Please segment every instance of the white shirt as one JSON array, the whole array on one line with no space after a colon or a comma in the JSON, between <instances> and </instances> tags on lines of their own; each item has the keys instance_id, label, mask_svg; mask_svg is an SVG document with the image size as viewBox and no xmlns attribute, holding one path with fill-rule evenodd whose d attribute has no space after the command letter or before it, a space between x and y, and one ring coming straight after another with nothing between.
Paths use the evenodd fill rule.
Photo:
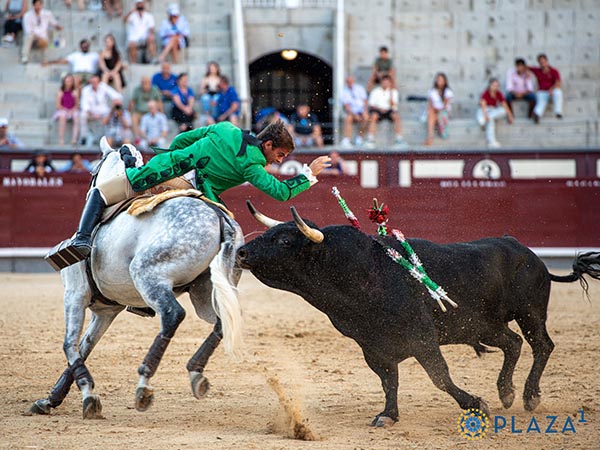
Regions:
<instances>
[{"instance_id":1,"label":"white shirt","mask_svg":"<svg viewBox=\"0 0 600 450\"><path fill-rule=\"evenodd\" d=\"M94 90L91 84L86 85L82 90L81 99L81 112L90 112L99 115L105 115L109 113L111 109L108 100L122 100L123 98L121 94L110 86L103 82L100 82L96 91Z\"/></svg>"},{"instance_id":2,"label":"white shirt","mask_svg":"<svg viewBox=\"0 0 600 450\"><path fill-rule=\"evenodd\" d=\"M127 38L128 42L142 42L146 40L149 33L155 26L155 21L153 15L145 10L140 17L139 12L135 11L127 18Z\"/></svg>"},{"instance_id":3,"label":"white shirt","mask_svg":"<svg viewBox=\"0 0 600 450\"><path fill-rule=\"evenodd\" d=\"M446 108L447 112L451 110L451 105L450 103L454 96L453 92L448 87L444 91L444 99L442 99L439 93L438 89L433 88L428 91L428 98L431 102L434 109L441 110L445 108L444 104L444 100L448 100L448 104Z\"/></svg>"},{"instance_id":4,"label":"white shirt","mask_svg":"<svg viewBox=\"0 0 600 450\"><path fill-rule=\"evenodd\" d=\"M25 34L30 34L38 38L48 40L48 29L51 27L55 27L59 24L51 11L44 9L41 10L39 16L38 16L33 8L25 13L23 20L23 27Z\"/></svg>"},{"instance_id":5,"label":"white shirt","mask_svg":"<svg viewBox=\"0 0 600 450\"><path fill-rule=\"evenodd\" d=\"M344 106L349 105L350 109L353 114L360 114L364 111L365 107L365 101L367 100L367 96L366 91L364 87L355 83L350 87L346 84L343 89L341 97L341 101Z\"/></svg>"},{"instance_id":6,"label":"white shirt","mask_svg":"<svg viewBox=\"0 0 600 450\"><path fill-rule=\"evenodd\" d=\"M168 126L167 119L164 113L158 112L154 115L147 113L142 117L141 121L140 128L148 139L152 140L160 137L162 133L168 131Z\"/></svg>"},{"instance_id":7,"label":"white shirt","mask_svg":"<svg viewBox=\"0 0 600 450\"><path fill-rule=\"evenodd\" d=\"M507 93L512 92L519 94L527 92L534 92L534 87L532 77L530 73L526 72L521 75L518 74L515 68L511 68L507 71L506 88Z\"/></svg>"},{"instance_id":8,"label":"white shirt","mask_svg":"<svg viewBox=\"0 0 600 450\"><path fill-rule=\"evenodd\" d=\"M388 110L396 111L398 110L399 94L397 89L392 88L385 90L380 86L376 86L370 93L368 103L370 107L374 107L380 109L384 111L390 111Z\"/></svg>"},{"instance_id":9,"label":"white shirt","mask_svg":"<svg viewBox=\"0 0 600 450\"><path fill-rule=\"evenodd\" d=\"M99 57L98 53L94 52L89 52L85 53L78 51L68 55L66 58L71 67L71 71L77 73L81 72L90 73L96 73L98 69L98 65Z\"/></svg>"}]
</instances>

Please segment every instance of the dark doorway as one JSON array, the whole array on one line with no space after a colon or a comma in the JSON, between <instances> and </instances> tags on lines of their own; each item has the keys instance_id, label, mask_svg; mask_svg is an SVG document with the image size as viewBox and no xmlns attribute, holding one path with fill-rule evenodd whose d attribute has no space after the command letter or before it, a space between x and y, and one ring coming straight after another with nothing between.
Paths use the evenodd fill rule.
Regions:
<instances>
[{"instance_id":1,"label":"dark doorway","mask_svg":"<svg viewBox=\"0 0 600 450\"><path fill-rule=\"evenodd\" d=\"M329 144L333 142L332 110L330 100L333 96L332 79L332 69L330 65L317 57L298 51L296 57L292 60L283 59L281 52L271 53L256 60L250 64L249 70L252 105L253 123L257 112L264 108L274 107L288 117L294 112L297 105L304 102L308 104L319 119L322 125L325 143Z\"/></svg>"}]
</instances>

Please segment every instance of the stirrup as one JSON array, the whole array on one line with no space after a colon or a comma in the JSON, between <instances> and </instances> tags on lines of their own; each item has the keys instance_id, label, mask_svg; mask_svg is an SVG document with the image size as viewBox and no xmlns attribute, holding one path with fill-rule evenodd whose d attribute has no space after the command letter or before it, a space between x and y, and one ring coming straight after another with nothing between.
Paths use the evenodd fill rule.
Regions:
<instances>
[{"instance_id":1,"label":"stirrup","mask_svg":"<svg viewBox=\"0 0 600 450\"><path fill-rule=\"evenodd\" d=\"M89 256L87 255L83 255L78 248L72 245L71 239L66 239L50 250L44 258L46 262L52 266L57 271L84 260Z\"/></svg>"}]
</instances>

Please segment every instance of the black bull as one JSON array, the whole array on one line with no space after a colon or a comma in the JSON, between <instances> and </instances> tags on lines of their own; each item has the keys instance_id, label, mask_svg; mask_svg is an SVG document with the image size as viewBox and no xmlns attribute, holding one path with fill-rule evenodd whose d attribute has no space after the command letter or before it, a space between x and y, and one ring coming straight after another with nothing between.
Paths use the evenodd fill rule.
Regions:
<instances>
[{"instance_id":1,"label":"black bull","mask_svg":"<svg viewBox=\"0 0 600 450\"><path fill-rule=\"evenodd\" d=\"M497 381L499 396L504 407L509 408L514 400L513 373L521 352L522 338L508 327L508 323L515 320L533 351L534 360L523 391L524 408L531 411L540 403L540 379L554 346L546 328L546 323L551 281L570 282L579 280L586 289L583 273L600 279L600 252L581 255L575 260L573 274L562 277L550 274L542 261L530 250L511 237L487 238L471 242L442 245L419 239L409 239L410 244L421 259L430 277L445 289L459 307L442 312L423 286L385 254L383 247L371 237L349 226L329 226L320 230L305 224L292 207L296 223L262 222L273 227L238 250L238 263L249 270L262 282L271 287L296 293L328 316L335 328L358 343L370 368L380 377L385 395L385 409L373 419L373 425L381 426L388 422L398 420L397 392L398 386L398 363L410 357L416 357L436 387L451 395L462 409L477 408L490 414L484 400L457 387L451 378L439 345L464 343L473 347L479 356L488 346L500 348L504 354L504 362ZM380 239L401 252L401 246L392 236ZM252 211L258 220L266 217Z\"/></svg>"}]
</instances>

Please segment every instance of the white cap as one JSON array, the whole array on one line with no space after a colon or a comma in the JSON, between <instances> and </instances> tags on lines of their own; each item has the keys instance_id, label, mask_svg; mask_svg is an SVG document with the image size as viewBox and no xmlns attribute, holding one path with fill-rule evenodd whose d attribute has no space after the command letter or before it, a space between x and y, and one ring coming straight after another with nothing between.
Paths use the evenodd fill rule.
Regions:
<instances>
[{"instance_id":1,"label":"white cap","mask_svg":"<svg viewBox=\"0 0 600 450\"><path fill-rule=\"evenodd\" d=\"M168 7L168 14L171 16L178 16L180 15L180 11L179 7L177 3L171 3Z\"/></svg>"},{"instance_id":2,"label":"white cap","mask_svg":"<svg viewBox=\"0 0 600 450\"><path fill-rule=\"evenodd\" d=\"M143 3L146 1L144 0L136 0L135 2L136 4Z\"/></svg>"},{"instance_id":3,"label":"white cap","mask_svg":"<svg viewBox=\"0 0 600 450\"><path fill-rule=\"evenodd\" d=\"M8 124L8 119L4 117L0 117L0 127L7 126L8 126L9 122Z\"/></svg>"}]
</instances>

